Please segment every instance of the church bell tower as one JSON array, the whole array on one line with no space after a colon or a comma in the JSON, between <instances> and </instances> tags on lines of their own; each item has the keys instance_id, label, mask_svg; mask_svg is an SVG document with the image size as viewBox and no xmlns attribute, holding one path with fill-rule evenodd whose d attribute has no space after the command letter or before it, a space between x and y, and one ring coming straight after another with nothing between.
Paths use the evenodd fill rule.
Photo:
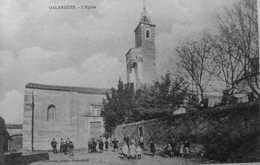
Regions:
<instances>
[{"instance_id":1,"label":"church bell tower","mask_svg":"<svg viewBox=\"0 0 260 165\"><path fill-rule=\"evenodd\" d=\"M155 25L151 23L151 20L146 10L145 3L144 5L140 20L137 26L134 31L135 35L135 48L131 48L127 53L126 55L127 73L127 82L129 83L133 83L135 89L139 89L141 85L154 83L153 82L156 77L156 66L155 45Z\"/></svg>"}]
</instances>

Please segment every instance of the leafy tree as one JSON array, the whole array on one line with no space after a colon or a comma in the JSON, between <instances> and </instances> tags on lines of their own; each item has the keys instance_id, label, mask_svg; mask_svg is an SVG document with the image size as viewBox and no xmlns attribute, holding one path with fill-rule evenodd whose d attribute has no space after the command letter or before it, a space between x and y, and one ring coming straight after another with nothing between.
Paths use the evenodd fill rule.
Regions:
<instances>
[{"instance_id":1,"label":"leafy tree","mask_svg":"<svg viewBox=\"0 0 260 165\"><path fill-rule=\"evenodd\" d=\"M119 78L118 85L118 89L111 88L111 94L107 93L106 95L106 99L103 100L103 108L101 112L101 114L104 118L105 124L105 128L107 132L110 132L118 125L129 122L128 120L129 120L128 116L131 116L131 109L133 109L133 102L134 92L133 87L129 84L124 84Z\"/></svg>"},{"instance_id":2,"label":"leafy tree","mask_svg":"<svg viewBox=\"0 0 260 165\"><path fill-rule=\"evenodd\" d=\"M169 73L163 77L161 82L158 81L153 84L155 85L147 86L143 86L134 93L133 86L130 84L124 84L120 79L118 82L118 89L111 88L111 94L107 93L106 97L103 101L103 109L101 114L104 118L105 122L105 128L107 132L111 132L115 127L121 124L163 117L170 115L177 108L184 103L184 101L187 95L187 85L184 79L176 79L172 80Z\"/></svg>"},{"instance_id":3,"label":"leafy tree","mask_svg":"<svg viewBox=\"0 0 260 165\"><path fill-rule=\"evenodd\" d=\"M145 86L145 87L139 89L136 93L135 101L138 106L139 109L148 109L151 111L153 110L158 112L162 112L167 111L168 115L173 113L174 109L175 110L182 105L187 97L188 93L188 83L182 78L178 78L172 79L170 73L167 73L162 79L161 81L156 81L153 85L149 87Z\"/></svg>"}]
</instances>

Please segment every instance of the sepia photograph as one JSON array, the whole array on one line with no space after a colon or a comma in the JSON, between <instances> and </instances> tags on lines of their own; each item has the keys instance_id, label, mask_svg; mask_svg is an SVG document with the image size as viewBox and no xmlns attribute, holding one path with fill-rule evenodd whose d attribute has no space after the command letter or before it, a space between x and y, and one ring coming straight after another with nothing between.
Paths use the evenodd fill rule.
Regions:
<instances>
[{"instance_id":1,"label":"sepia photograph","mask_svg":"<svg viewBox=\"0 0 260 165\"><path fill-rule=\"evenodd\" d=\"M245 164L256 165L260 163L260 102L258 11L260 4L255 0L18 0L0 0L0 165L194 165L198 164L211 165L222 165Z\"/></svg>"}]
</instances>

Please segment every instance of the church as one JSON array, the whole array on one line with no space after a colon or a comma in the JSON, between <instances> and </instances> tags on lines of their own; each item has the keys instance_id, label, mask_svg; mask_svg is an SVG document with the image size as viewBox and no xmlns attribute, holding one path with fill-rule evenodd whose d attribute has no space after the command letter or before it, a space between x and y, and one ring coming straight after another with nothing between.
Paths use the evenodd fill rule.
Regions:
<instances>
[{"instance_id":1,"label":"church","mask_svg":"<svg viewBox=\"0 0 260 165\"><path fill-rule=\"evenodd\" d=\"M151 20L147 11L145 5L144 5L140 20L137 26L134 31L135 35L135 46L134 48L130 48L128 52L126 54L127 76L127 82L133 84L135 89L139 89L142 85L147 84L152 84L155 79L156 81L156 61L155 40L155 29L156 25L152 24Z\"/></svg>"},{"instance_id":2,"label":"church","mask_svg":"<svg viewBox=\"0 0 260 165\"><path fill-rule=\"evenodd\" d=\"M102 117L100 116L101 112L102 101L107 92L110 93L109 89L90 88L82 87L56 86L30 83L25 86L24 107L23 136L23 150L50 150L51 146L50 143L54 137L59 144L62 137L65 141L68 137L74 144L75 148L79 148L82 147L87 148L89 138L97 138L104 133L104 122ZM151 20L144 5L140 20L134 31L135 35L135 47L130 49L126 54L127 82L132 84L136 90L145 84L150 84L156 79L155 44L155 25L151 23Z\"/></svg>"},{"instance_id":3,"label":"church","mask_svg":"<svg viewBox=\"0 0 260 165\"><path fill-rule=\"evenodd\" d=\"M89 138L97 138L104 133L103 120L100 115L101 111L102 100L105 96L106 92L109 92L109 89L89 88L79 87L57 86L28 83L25 88L24 107L23 138L23 150L51 150L50 142L54 137L59 144L62 137L65 141L68 137L74 144L75 148L83 147L87 148Z\"/></svg>"}]
</instances>

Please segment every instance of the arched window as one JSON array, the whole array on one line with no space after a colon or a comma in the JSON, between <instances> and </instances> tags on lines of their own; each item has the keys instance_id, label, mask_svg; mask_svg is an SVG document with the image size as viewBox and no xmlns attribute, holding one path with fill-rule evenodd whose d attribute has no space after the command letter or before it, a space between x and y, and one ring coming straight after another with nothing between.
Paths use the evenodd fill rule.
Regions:
<instances>
[{"instance_id":1,"label":"arched window","mask_svg":"<svg viewBox=\"0 0 260 165\"><path fill-rule=\"evenodd\" d=\"M56 115L56 108L53 104L48 106L47 115L47 121L50 121L55 119Z\"/></svg>"},{"instance_id":2,"label":"arched window","mask_svg":"<svg viewBox=\"0 0 260 165\"><path fill-rule=\"evenodd\" d=\"M146 31L146 38L150 38L150 30L148 28Z\"/></svg>"}]
</instances>

